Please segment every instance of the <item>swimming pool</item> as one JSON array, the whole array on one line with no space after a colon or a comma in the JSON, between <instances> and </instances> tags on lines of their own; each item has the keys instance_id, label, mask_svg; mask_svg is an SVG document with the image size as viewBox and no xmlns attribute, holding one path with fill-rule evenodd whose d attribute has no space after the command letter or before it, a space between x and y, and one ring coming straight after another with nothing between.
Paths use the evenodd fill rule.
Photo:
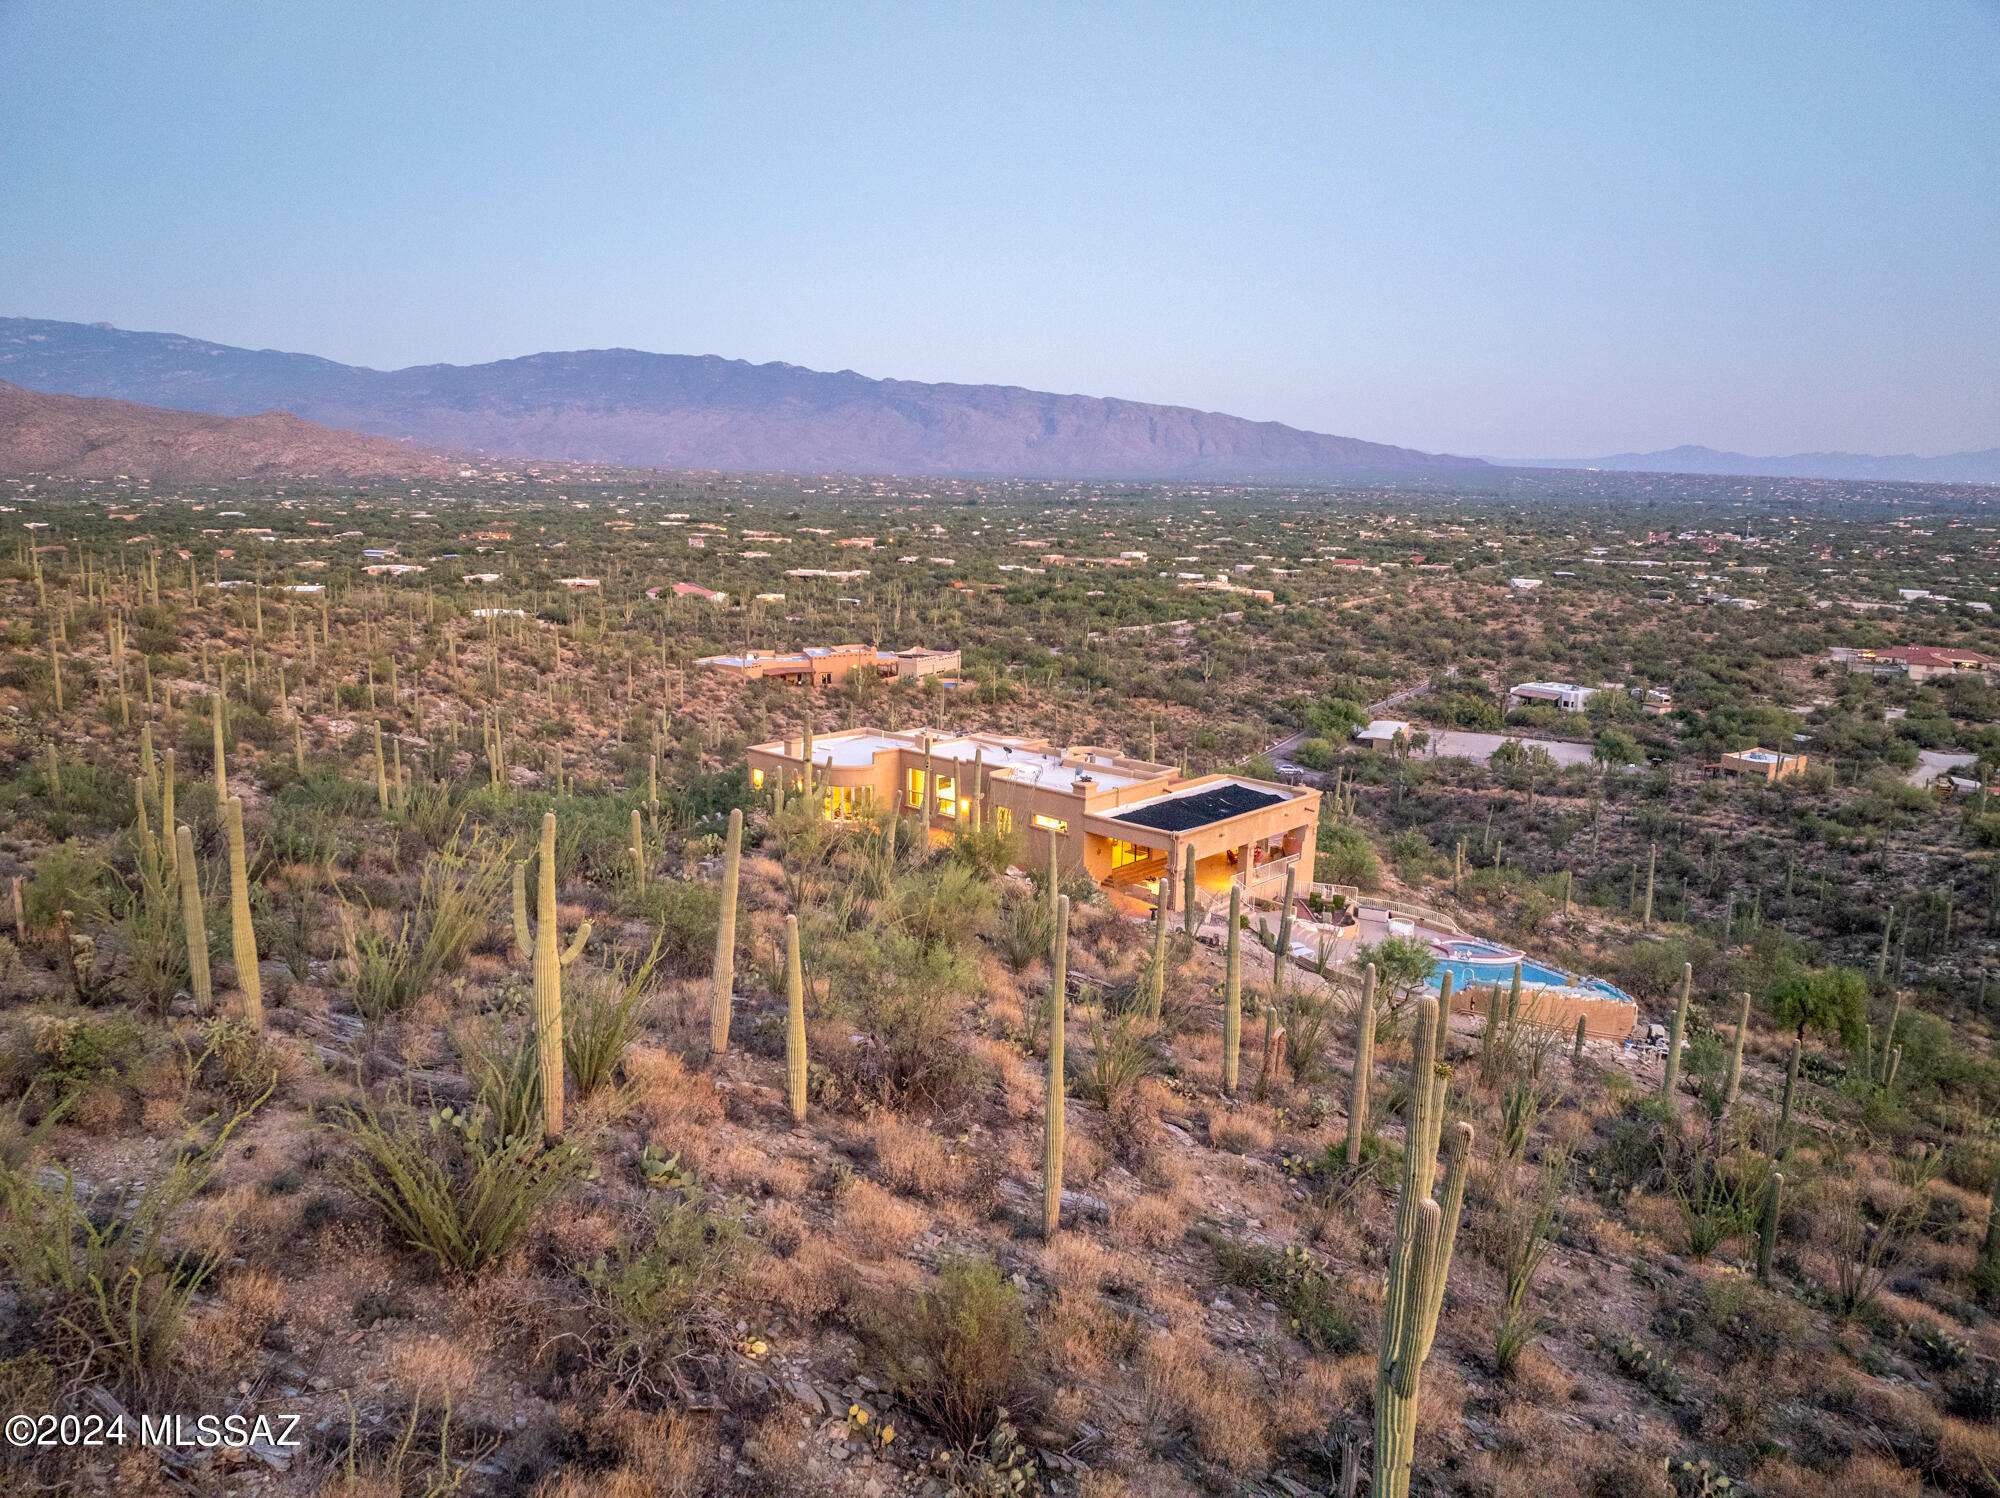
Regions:
<instances>
[{"instance_id":1,"label":"swimming pool","mask_svg":"<svg viewBox=\"0 0 2000 1498\"><path fill-rule=\"evenodd\" d=\"M1623 991L1600 979L1578 976L1525 959L1520 964L1523 986L1527 991L1537 988L1574 989L1625 1002L1634 1002ZM1476 962L1461 960L1440 960L1430 980L1431 986L1441 987L1443 974L1452 973L1454 991L1463 992L1467 987L1508 986L1512 980L1514 962Z\"/></svg>"}]
</instances>

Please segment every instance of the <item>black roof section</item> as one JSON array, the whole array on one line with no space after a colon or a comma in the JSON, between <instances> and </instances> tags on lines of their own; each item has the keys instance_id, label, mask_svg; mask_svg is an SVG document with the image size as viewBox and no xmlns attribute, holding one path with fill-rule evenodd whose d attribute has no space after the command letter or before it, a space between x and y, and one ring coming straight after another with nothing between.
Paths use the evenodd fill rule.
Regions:
<instances>
[{"instance_id":1,"label":"black roof section","mask_svg":"<svg viewBox=\"0 0 2000 1498\"><path fill-rule=\"evenodd\" d=\"M1229 783L1185 796L1168 799L1127 812L1113 815L1111 819L1170 832L1188 831L1278 803L1286 799L1278 794L1255 790L1239 784Z\"/></svg>"}]
</instances>

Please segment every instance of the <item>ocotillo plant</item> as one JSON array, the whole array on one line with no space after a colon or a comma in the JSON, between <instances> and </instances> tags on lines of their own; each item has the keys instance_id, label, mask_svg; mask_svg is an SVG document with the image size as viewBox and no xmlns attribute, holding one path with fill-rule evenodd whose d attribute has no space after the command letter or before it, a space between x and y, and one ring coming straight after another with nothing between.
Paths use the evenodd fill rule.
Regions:
<instances>
[{"instance_id":1,"label":"ocotillo plant","mask_svg":"<svg viewBox=\"0 0 2000 1498\"><path fill-rule=\"evenodd\" d=\"M1378 974L1375 964L1369 963L1364 969L1362 990L1357 1013L1357 1024L1346 1142L1346 1163L1351 1170L1359 1165L1365 1140L1369 1132L1370 1090L1372 1079L1375 1024L1375 1000Z\"/></svg>"},{"instance_id":2,"label":"ocotillo plant","mask_svg":"<svg viewBox=\"0 0 2000 1498\"><path fill-rule=\"evenodd\" d=\"M731 811L728 824L713 976L711 1011L711 1051L718 1056L728 1050L733 990L734 949L743 820L739 807Z\"/></svg>"},{"instance_id":3,"label":"ocotillo plant","mask_svg":"<svg viewBox=\"0 0 2000 1498\"><path fill-rule=\"evenodd\" d=\"M1045 1120L1043 1231L1044 1241L1052 1241L1059 1229L1065 1137L1065 1102L1064 1047L1066 1015L1067 953L1070 904L1068 896L1060 896L1057 905L1057 919L1052 949Z\"/></svg>"},{"instance_id":4,"label":"ocotillo plant","mask_svg":"<svg viewBox=\"0 0 2000 1498\"><path fill-rule=\"evenodd\" d=\"M1692 963L1684 963L1683 981L1677 1006L1669 1029L1668 1050L1660 1092L1661 1097L1671 1102L1678 1083L1682 1046L1691 994L1692 976Z\"/></svg>"},{"instance_id":5,"label":"ocotillo plant","mask_svg":"<svg viewBox=\"0 0 2000 1498\"><path fill-rule=\"evenodd\" d=\"M1739 994L1740 1008L1724 1091L1724 1106L1731 1106L1735 1103L1740 1087L1743 1052L1751 1004L1751 995L1747 991Z\"/></svg>"},{"instance_id":6,"label":"ocotillo plant","mask_svg":"<svg viewBox=\"0 0 2000 1498\"><path fill-rule=\"evenodd\" d=\"M254 1029L262 1031L263 1023L258 957L249 902L242 801L232 796L225 804L231 892L232 946L239 990L242 996L244 1020Z\"/></svg>"},{"instance_id":7,"label":"ocotillo plant","mask_svg":"<svg viewBox=\"0 0 2000 1498\"><path fill-rule=\"evenodd\" d=\"M592 922L584 921L567 949L559 949L555 864L556 820L554 812L545 812L540 835L536 923L531 930L527 915L524 882L525 861L514 865L513 912L517 948L532 958L534 975L534 1010L545 1137L553 1140L562 1136L564 1116L563 1033L561 969L574 962L583 951L591 933Z\"/></svg>"},{"instance_id":8,"label":"ocotillo plant","mask_svg":"<svg viewBox=\"0 0 2000 1498\"><path fill-rule=\"evenodd\" d=\"M637 893L643 897L646 890L646 860L642 832L642 821L640 811L634 807L630 814L630 845L628 850L632 859Z\"/></svg>"},{"instance_id":9,"label":"ocotillo plant","mask_svg":"<svg viewBox=\"0 0 2000 1498\"><path fill-rule=\"evenodd\" d=\"M1376 1390L1373 1498L1407 1498L1415 1435L1420 1370L1431 1349L1456 1236L1472 1142L1471 1125L1461 1122L1454 1129L1441 1204L1432 1194L1443 1119L1445 1083L1437 1074L1435 1055L1440 1019L1439 1001L1427 995L1418 1002L1409 1089L1408 1119L1402 1176L1384 1305Z\"/></svg>"},{"instance_id":10,"label":"ocotillo plant","mask_svg":"<svg viewBox=\"0 0 2000 1498\"><path fill-rule=\"evenodd\" d=\"M808 1065L804 1007L804 992L797 916L788 914L785 921L786 939L787 1028L786 1033L786 1065L790 1106L795 1121L803 1122L806 1114L806 1093Z\"/></svg>"},{"instance_id":11,"label":"ocotillo plant","mask_svg":"<svg viewBox=\"0 0 2000 1498\"><path fill-rule=\"evenodd\" d=\"M1777 1233L1784 1180L1782 1173L1774 1172L1770 1178L1764 1196L1759 1226L1759 1240L1756 1262L1757 1278L1762 1282L1769 1282Z\"/></svg>"},{"instance_id":12,"label":"ocotillo plant","mask_svg":"<svg viewBox=\"0 0 2000 1498\"><path fill-rule=\"evenodd\" d=\"M190 829L183 826L176 829L174 839L177 849L178 876L193 999L198 1014L206 1015L212 1010L213 1002L205 919Z\"/></svg>"},{"instance_id":13,"label":"ocotillo plant","mask_svg":"<svg viewBox=\"0 0 2000 1498\"><path fill-rule=\"evenodd\" d=\"M1233 1097L1237 1090L1241 1034L1241 886L1232 884L1229 904L1223 1023L1222 1083L1225 1094Z\"/></svg>"}]
</instances>

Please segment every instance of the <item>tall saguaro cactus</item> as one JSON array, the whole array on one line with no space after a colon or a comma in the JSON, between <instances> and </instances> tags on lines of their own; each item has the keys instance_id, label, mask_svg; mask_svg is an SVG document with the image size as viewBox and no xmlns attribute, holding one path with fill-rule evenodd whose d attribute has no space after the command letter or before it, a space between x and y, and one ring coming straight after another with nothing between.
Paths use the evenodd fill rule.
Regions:
<instances>
[{"instance_id":1,"label":"tall saguaro cactus","mask_svg":"<svg viewBox=\"0 0 2000 1498\"><path fill-rule=\"evenodd\" d=\"M630 813L630 841L629 852L633 862L636 890L642 898L646 892L647 870L642 830L641 812L635 807Z\"/></svg>"},{"instance_id":2,"label":"tall saguaro cactus","mask_svg":"<svg viewBox=\"0 0 2000 1498\"><path fill-rule=\"evenodd\" d=\"M804 991L797 916L793 914L786 917L786 975L787 997L786 1064L790 1108L796 1122L803 1122L806 1114L808 1061L804 1008Z\"/></svg>"},{"instance_id":3,"label":"tall saguaro cactus","mask_svg":"<svg viewBox=\"0 0 2000 1498\"><path fill-rule=\"evenodd\" d=\"M1370 1083L1372 1079L1375 1027L1375 1005L1378 976L1376 965L1370 962L1364 970L1362 991L1357 1013L1357 1027L1348 1120L1346 1162L1350 1169L1359 1166L1364 1142L1369 1132Z\"/></svg>"},{"instance_id":4,"label":"tall saguaro cactus","mask_svg":"<svg viewBox=\"0 0 2000 1498\"><path fill-rule=\"evenodd\" d=\"M194 856L191 830L184 825L176 829L173 840L177 849L178 878L188 955L191 991L198 1015L207 1015L213 1007L213 1000L205 917Z\"/></svg>"},{"instance_id":5,"label":"tall saguaro cactus","mask_svg":"<svg viewBox=\"0 0 2000 1498\"><path fill-rule=\"evenodd\" d=\"M254 1029L261 1031L263 1022L258 956L250 911L242 804L240 798L230 797L226 804L226 818L231 896L232 949L243 1006L243 1018Z\"/></svg>"},{"instance_id":6,"label":"tall saguaro cactus","mask_svg":"<svg viewBox=\"0 0 2000 1498\"><path fill-rule=\"evenodd\" d=\"M1739 1012L1725 1086L1724 1106L1733 1106L1737 1098L1740 1088L1743 1053L1751 1005L1751 994L1747 991L1739 994L1740 1004Z\"/></svg>"},{"instance_id":7,"label":"tall saguaro cactus","mask_svg":"<svg viewBox=\"0 0 2000 1498\"><path fill-rule=\"evenodd\" d=\"M1274 997L1282 993L1284 968L1289 953L1293 920L1293 906L1297 865L1295 863L1287 867L1283 889L1283 900L1273 955L1272 986Z\"/></svg>"},{"instance_id":8,"label":"tall saguaro cactus","mask_svg":"<svg viewBox=\"0 0 2000 1498\"><path fill-rule=\"evenodd\" d=\"M574 962L584 949L592 930L592 921L584 921L567 949L559 949L555 864L556 816L545 811L540 834L536 924L529 928L525 892L525 862L515 862L513 877L513 913L517 945L523 954L533 958L534 1008L545 1137L560 1139L564 1121L563 1039L561 969Z\"/></svg>"},{"instance_id":9,"label":"tall saguaro cactus","mask_svg":"<svg viewBox=\"0 0 2000 1498\"><path fill-rule=\"evenodd\" d=\"M1241 951L1240 936L1241 906L1241 885L1232 884L1230 894L1224 998L1222 1075L1223 1091L1234 1097L1238 1084L1242 1013Z\"/></svg>"},{"instance_id":10,"label":"tall saguaro cactus","mask_svg":"<svg viewBox=\"0 0 2000 1498\"><path fill-rule=\"evenodd\" d=\"M1167 957L1166 935L1168 914L1162 894L1162 902L1155 908L1152 950L1146 977L1146 997L1148 1018L1158 1020L1162 1013Z\"/></svg>"},{"instance_id":11,"label":"tall saguaro cactus","mask_svg":"<svg viewBox=\"0 0 2000 1498\"><path fill-rule=\"evenodd\" d=\"M1691 994L1692 976L1692 963L1684 963L1682 986L1674 1016L1669 1028L1668 1049L1660 1092L1661 1097L1671 1102L1678 1084L1682 1048Z\"/></svg>"},{"instance_id":12,"label":"tall saguaro cactus","mask_svg":"<svg viewBox=\"0 0 2000 1498\"><path fill-rule=\"evenodd\" d=\"M1431 1349L1455 1241L1474 1131L1463 1121L1453 1131L1441 1202L1432 1195L1443 1119L1445 1079L1437 1075L1435 1052L1440 1022L1440 1002L1427 994L1418 1002L1409 1089L1408 1128L1383 1317L1376 1390L1373 1498L1407 1498L1415 1436L1420 1370Z\"/></svg>"},{"instance_id":13,"label":"tall saguaro cactus","mask_svg":"<svg viewBox=\"0 0 2000 1498\"><path fill-rule=\"evenodd\" d=\"M733 988L735 934L743 820L739 807L731 811L728 826L713 976L711 1011L711 1051L718 1056L728 1050Z\"/></svg>"},{"instance_id":14,"label":"tall saguaro cactus","mask_svg":"<svg viewBox=\"0 0 2000 1498\"><path fill-rule=\"evenodd\" d=\"M1044 1241L1052 1241L1059 1230L1065 1137L1065 1062L1064 1049L1066 1014L1067 956L1070 909L1069 896L1060 896L1057 905L1058 915L1052 950L1045 1121L1043 1228Z\"/></svg>"},{"instance_id":15,"label":"tall saguaro cactus","mask_svg":"<svg viewBox=\"0 0 2000 1498\"><path fill-rule=\"evenodd\" d=\"M1191 940L1195 937L1197 926L1197 883L1196 856L1190 847L1184 854L1183 922L1185 935Z\"/></svg>"}]
</instances>

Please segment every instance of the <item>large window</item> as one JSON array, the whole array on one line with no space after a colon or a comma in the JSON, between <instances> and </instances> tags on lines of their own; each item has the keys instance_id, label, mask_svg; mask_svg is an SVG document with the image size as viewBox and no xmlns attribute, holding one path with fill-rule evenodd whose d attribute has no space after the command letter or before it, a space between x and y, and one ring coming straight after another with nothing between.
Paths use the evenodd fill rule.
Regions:
<instances>
[{"instance_id":1,"label":"large window","mask_svg":"<svg viewBox=\"0 0 2000 1498\"><path fill-rule=\"evenodd\" d=\"M1014 831L1013 814L1010 808L1003 806L994 808L994 827L1002 835L1009 835Z\"/></svg>"},{"instance_id":2,"label":"large window","mask_svg":"<svg viewBox=\"0 0 2000 1498\"><path fill-rule=\"evenodd\" d=\"M760 768L752 768L750 774L751 785L753 789L762 790L765 784L765 771Z\"/></svg>"},{"instance_id":3,"label":"large window","mask_svg":"<svg viewBox=\"0 0 2000 1498\"><path fill-rule=\"evenodd\" d=\"M935 809L936 814L948 818L955 818L958 814L958 806L955 791L955 777L939 775L934 777L936 798Z\"/></svg>"},{"instance_id":4,"label":"large window","mask_svg":"<svg viewBox=\"0 0 2000 1498\"><path fill-rule=\"evenodd\" d=\"M922 806L924 773L921 769L913 768L907 772L907 781L906 804L912 808Z\"/></svg>"},{"instance_id":5,"label":"large window","mask_svg":"<svg viewBox=\"0 0 2000 1498\"><path fill-rule=\"evenodd\" d=\"M865 786L829 787L824 799L825 812L828 820L849 820L868 804L870 787Z\"/></svg>"},{"instance_id":6,"label":"large window","mask_svg":"<svg viewBox=\"0 0 2000 1498\"><path fill-rule=\"evenodd\" d=\"M1114 870L1144 861L1156 855L1158 850L1114 838L1111 843L1112 865Z\"/></svg>"},{"instance_id":7,"label":"large window","mask_svg":"<svg viewBox=\"0 0 2000 1498\"><path fill-rule=\"evenodd\" d=\"M1067 835L1068 824L1065 820L1038 813L1033 815L1032 822L1036 828L1059 835Z\"/></svg>"}]
</instances>

